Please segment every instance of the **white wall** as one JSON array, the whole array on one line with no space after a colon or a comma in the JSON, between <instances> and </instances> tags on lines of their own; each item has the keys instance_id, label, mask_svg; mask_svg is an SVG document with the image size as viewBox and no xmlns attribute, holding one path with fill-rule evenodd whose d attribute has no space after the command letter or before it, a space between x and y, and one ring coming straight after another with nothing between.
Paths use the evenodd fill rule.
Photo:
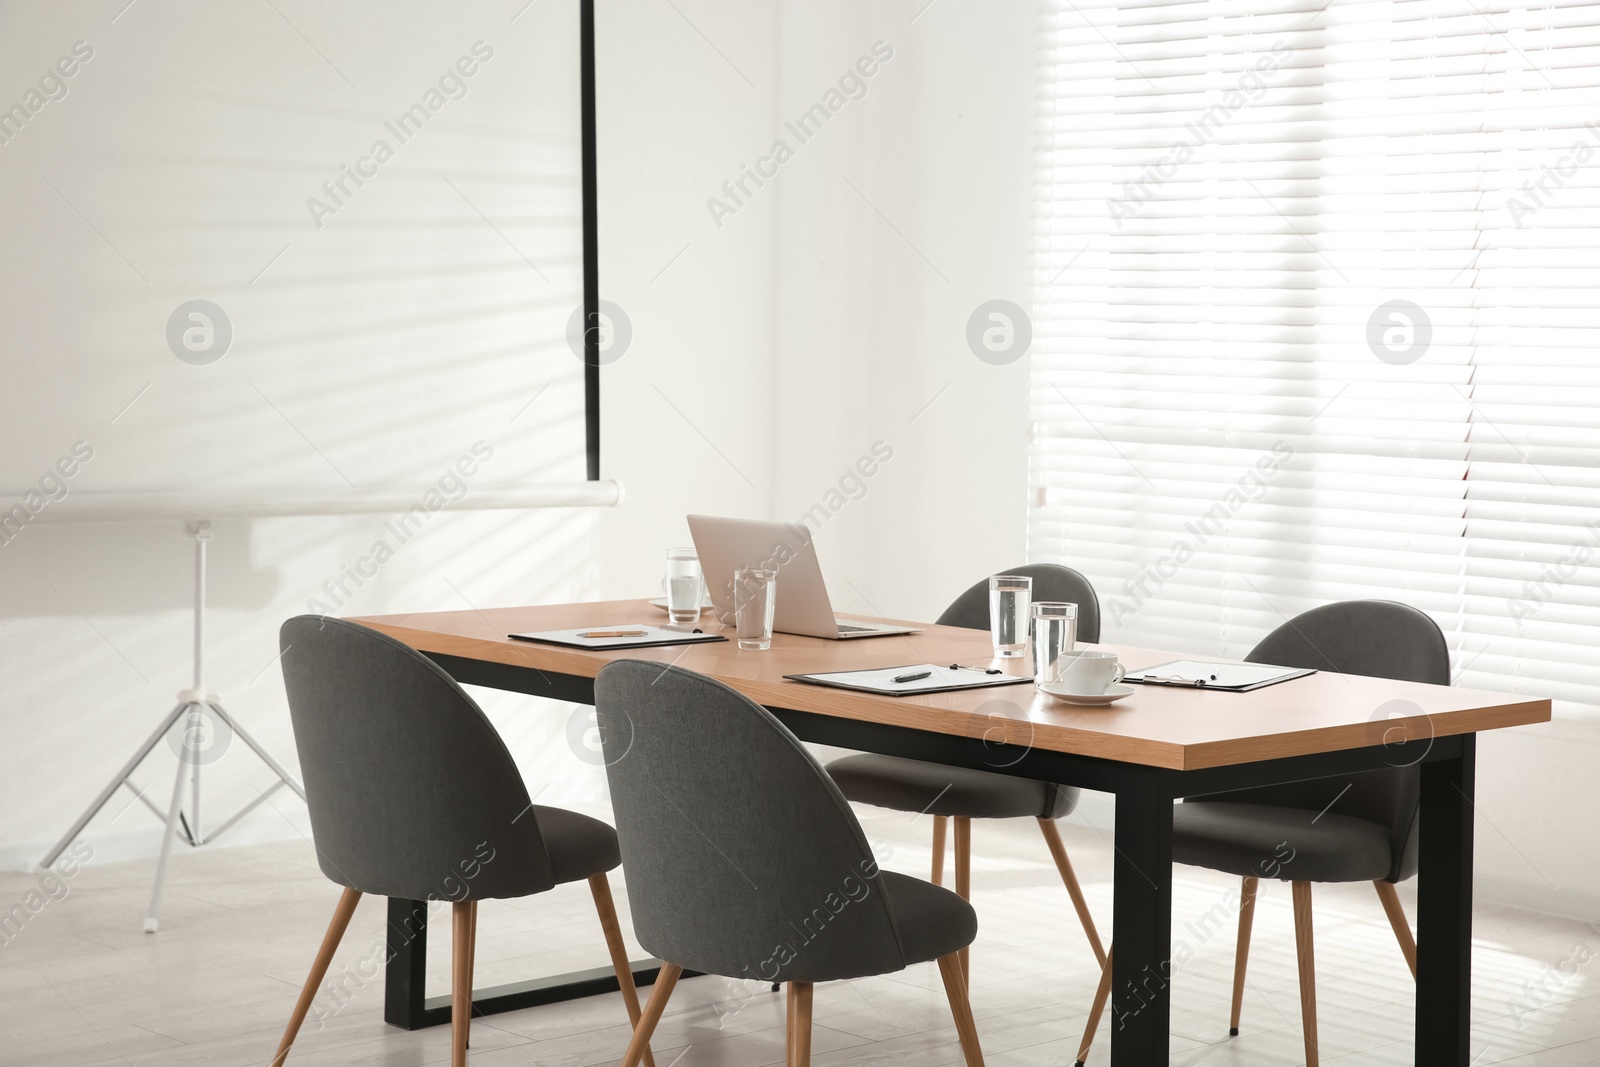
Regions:
<instances>
[{"instance_id":1,"label":"white wall","mask_svg":"<svg viewBox=\"0 0 1600 1067\"><path fill-rule=\"evenodd\" d=\"M833 516L816 539L839 607L916 618L932 617L965 585L1023 559L1026 492L1027 363L996 367L978 360L966 343L967 319L980 302L1002 297L1027 306L1030 287L1034 8L1022 3L836 3L784 5L784 74L779 114L793 118L816 102L850 64L882 40L894 53L870 81L866 98L848 104L782 173L779 231L776 453L779 465L777 513L793 519L825 496L859 455L880 438L895 450L861 495Z\"/></svg>"},{"instance_id":2,"label":"white wall","mask_svg":"<svg viewBox=\"0 0 1600 1067\"><path fill-rule=\"evenodd\" d=\"M1482 735L1479 742L1476 841L1477 894L1484 899L1595 922L1600 916L1600 853L1594 848L1596 812L1600 812L1600 783L1594 770L1600 762L1600 721L1561 721Z\"/></svg>"},{"instance_id":3,"label":"white wall","mask_svg":"<svg viewBox=\"0 0 1600 1067\"><path fill-rule=\"evenodd\" d=\"M634 326L632 349L603 370L603 474L621 478L627 486L627 504L605 528L598 546L607 565L599 590L606 596L659 595L665 548L690 544L685 515L697 511L757 516L768 513L773 487L771 446L775 209L772 199L753 202L720 231L705 208L705 199L771 138L777 65L777 3L710 0L672 5L650 0L601 6L599 79L601 99L602 297L623 306Z\"/></svg>"}]
</instances>

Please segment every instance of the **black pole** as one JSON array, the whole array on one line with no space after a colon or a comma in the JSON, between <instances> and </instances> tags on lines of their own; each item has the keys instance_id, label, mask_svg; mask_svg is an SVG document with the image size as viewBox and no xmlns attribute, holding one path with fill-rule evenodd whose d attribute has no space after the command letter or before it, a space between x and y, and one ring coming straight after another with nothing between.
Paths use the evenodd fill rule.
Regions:
<instances>
[{"instance_id":1,"label":"black pole","mask_svg":"<svg viewBox=\"0 0 1600 1067\"><path fill-rule=\"evenodd\" d=\"M580 61L582 150L584 355L585 373L585 445L588 480L598 480L600 476L600 358L597 197L597 172L594 9L594 0L580 0Z\"/></svg>"}]
</instances>

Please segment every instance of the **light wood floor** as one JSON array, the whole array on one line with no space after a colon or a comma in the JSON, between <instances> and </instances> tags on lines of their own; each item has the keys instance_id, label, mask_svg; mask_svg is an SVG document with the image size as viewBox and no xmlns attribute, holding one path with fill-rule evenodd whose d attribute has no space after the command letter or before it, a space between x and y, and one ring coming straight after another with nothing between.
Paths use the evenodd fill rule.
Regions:
<instances>
[{"instance_id":1,"label":"light wood floor","mask_svg":"<svg viewBox=\"0 0 1600 1067\"><path fill-rule=\"evenodd\" d=\"M268 1062L339 892L319 874L308 843L176 853L159 935L139 932L153 862L89 865L71 881L66 898L46 904L0 951L0 1065L188 1065L258 1067ZM996 1067L1064 1067L1072 1061L1096 979L1091 955L1032 820L974 826L974 893L981 933L972 953L972 999L987 1062ZM1573 1067L1600 1063L1600 928L1482 905L1476 919L1474 1066ZM1173 935L1196 951L1174 982L1174 1064L1251 1067L1303 1062L1288 886L1263 883L1240 1038L1226 1037L1234 927L1224 897L1232 880L1179 867ZM1410 1063L1413 998L1409 976L1370 885L1316 888L1316 947L1323 1064L1371 1067ZM961 1060L936 967L927 963L890 976L816 987L813 1058L818 1067L939 1067ZM408 1066L448 1062L448 1027L409 1034L383 1025L381 978L363 980L383 935L382 902L364 899L330 973L342 992L324 992L288 1063ZM783 1004L764 987L705 977L682 981L654 1041L659 1067L731 1067L783 1062ZM603 963L607 957L585 885L538 897L482 905L477 960L480 985ZM474 1023L471 1062L482 1067L580 1067L618 1062L629 1034L620 998L613 995L486 1018ZM1102 930L1109 939L1111 849L1101 832L1074 817L1062 829ZM893 846L889 868L926 874L930 821L862 809L869 838ZM430 993L446 990L448 921L437 922ZM0 911L38 884L31 875L0 875ZM1106 1063L1105 1027L1090 1063Z\"/></svg>"}]
</instances>

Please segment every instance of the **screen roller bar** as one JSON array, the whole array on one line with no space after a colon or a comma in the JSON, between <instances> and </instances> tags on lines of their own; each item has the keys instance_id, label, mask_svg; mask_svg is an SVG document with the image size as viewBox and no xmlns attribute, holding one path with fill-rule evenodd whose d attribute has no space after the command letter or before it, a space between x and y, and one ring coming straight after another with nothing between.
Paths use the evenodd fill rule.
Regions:
<instances>
[{"instance_id":1,"label":"screen roller bar","mask_svg":"<svg viewBox=\"0 0 1600 1067\"><path fill-rule=\"evenodd\" d=\"M467 511L616 506L622 499L622 486L617 480L606 480L536 484L513 487L471 486L459 500L445 497L441 507L429 495L441 496L438 490L317 489L269 490L92 492L78 489L63 498L51 501L36 491L7 493L0 504L0 520L17 508L27 514L29 522L82 523L184 520L189 521L361 514L379 512L406 512L418 507L430 511Z\"/></svg>"}]
</instances>

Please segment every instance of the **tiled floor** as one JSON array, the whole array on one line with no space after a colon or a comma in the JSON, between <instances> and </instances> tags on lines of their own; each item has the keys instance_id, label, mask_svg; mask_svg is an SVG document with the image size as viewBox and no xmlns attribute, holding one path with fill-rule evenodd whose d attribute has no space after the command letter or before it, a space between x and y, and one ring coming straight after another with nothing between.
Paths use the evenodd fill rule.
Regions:
<instances>
[{"instance_id":1,"label":"tiled floor","mask_svg":"<svg viewBox=\"0 0 1600 1067\"><path fill-rule=\"evenodd\" d=\"M0 1065L260 1065L268 1063L338 894L318 873L309 844L295 843L177 854L159 935L139 932L153 863L89 864L0 947ZM1000 1067L1064 1067L1072 1062L1097 975L1068 901L1031 820L975 826L974 895L981 935L973 950L972 996L987 1063ZM1474 1066L1575 1067L1600 1064L1600 928L1482 905L1476 919ZM1239 1067L1303 1063L1288 887L1266 885L1258 910L1241 1037L1227 1038L1232 923L1204 921L1234 883L1204 871L1178 869L1174 934L1195 952L1173 981L1173 1064ZM1329 1066L1410 1064L1413 997L1409 975L1369 885L1315 891L1321 1061ZM930 963L889 976L817 987L812 1059L820 1067L936 1067L961 1061L936 968ZM382 943L383 906L363 901L330 973L340 990L324 992L289 1061L300 1065L377 1064L399 1067L448 1062L448 1028L406 1033L381 1022L382 984L369 962ZM705 976L681 982L654 1041L658 1067L729 1067L783 1062L783 1001L764 986ZM479 985L606 963L587 891L580 885L526 901L485 903L480 916ZM481 1067L580 1067L619 1061L628 1032L620 999L614 994L475 1021L470 1062ZM1109 937L1111 848L1100 832L1075 818L1062 826L1097 917ZM893 847L889 868L923 874L928 864L928 820L863 809L868 836ZM0 875L0 911L24 900L37 878ZM444 991L448 924L434 938L432 992ZM1090 1062L1106 1062L1108 1022Z\"/></svg>"}]
</instances>

